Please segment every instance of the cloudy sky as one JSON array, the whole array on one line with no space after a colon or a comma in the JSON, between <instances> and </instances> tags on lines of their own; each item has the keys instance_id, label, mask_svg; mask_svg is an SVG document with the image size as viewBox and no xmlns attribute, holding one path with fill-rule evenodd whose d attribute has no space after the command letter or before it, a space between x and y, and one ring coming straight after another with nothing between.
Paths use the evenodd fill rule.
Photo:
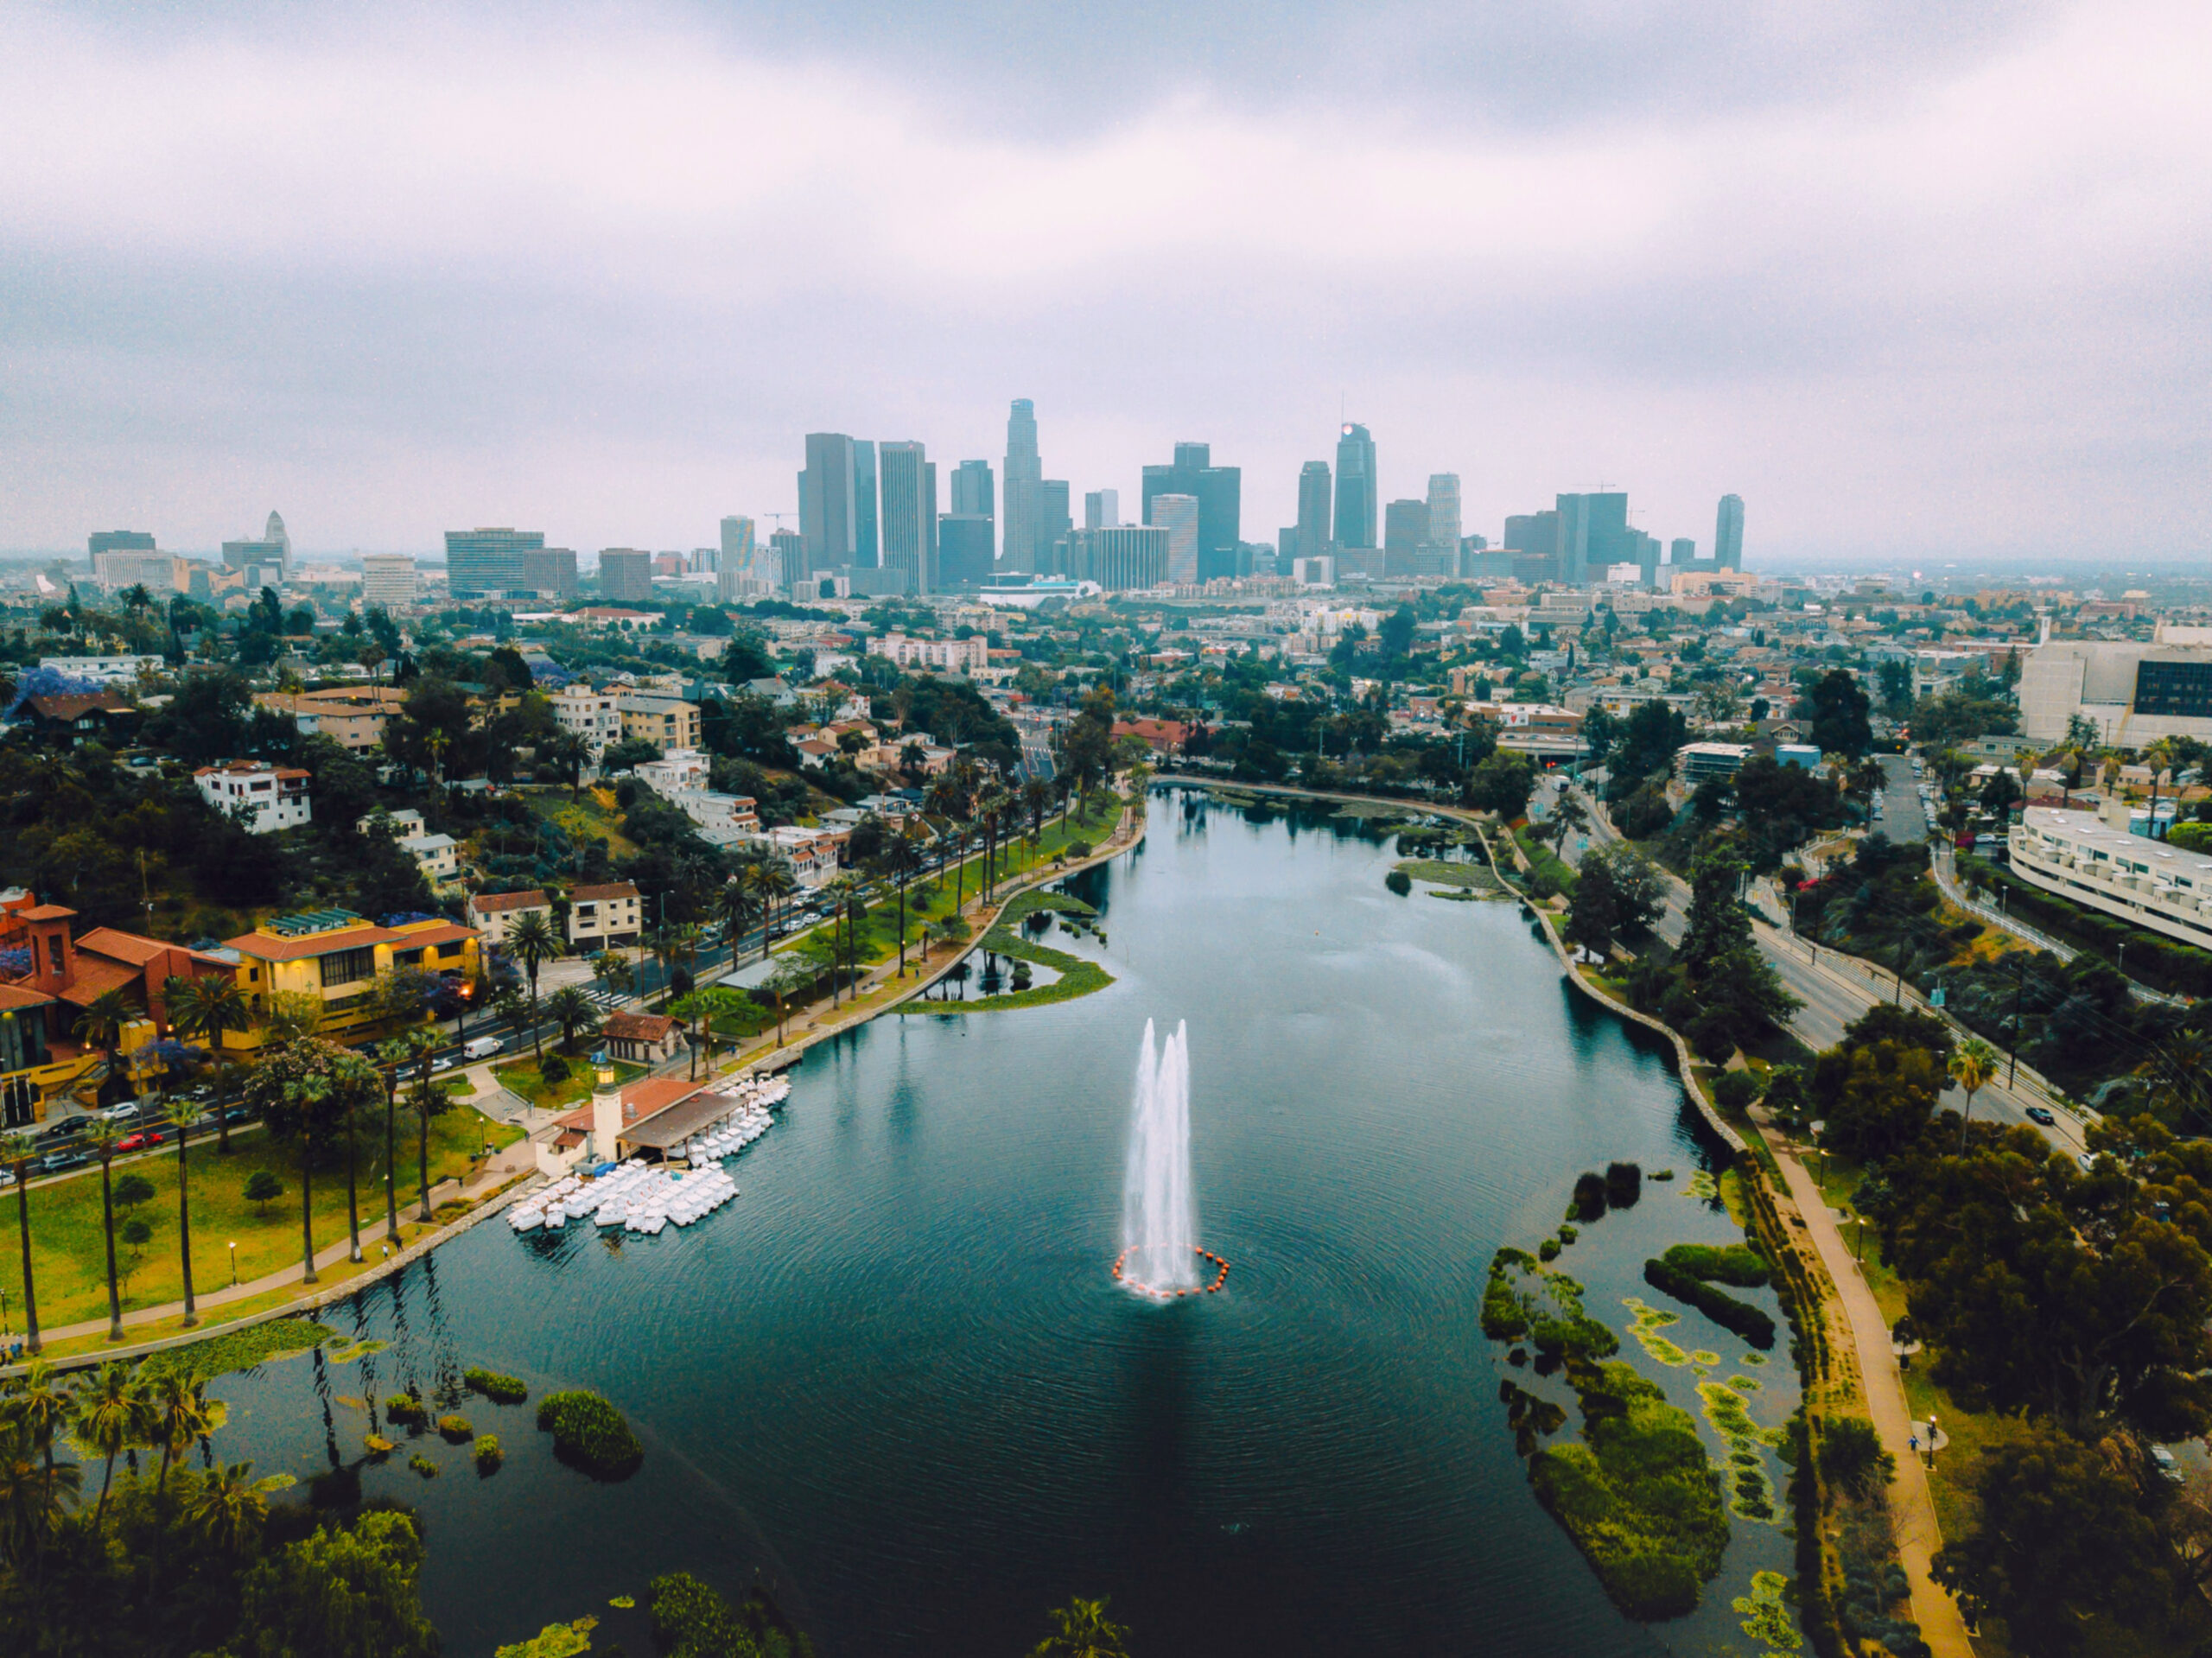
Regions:
<instances>
[{"instance_id":1,"label":"cloudy sky","mask_svg":"<svg viewBox=\"0 0 2212 1658\"><path fill-rule=\"evenodd\" d=\"M792 512L805 430L924 440L939 465L1002 454L1007 399L1035 400L1047 473L1135 498L1141 465L1193 438L1244 470L1245 535L1264 540L1293 516L1299 463L1330 454L1340 410L1374 430L1386 497L1421 493L1431 471L1460 473L1472 531L1573 488L1626 487L1640 527L1710 544L1717 496L1746 498L1750 560L2211 556L2212 10L2198 0L2014 4L1719 0L1125 0L1124 4L635 3L589 7L134 4L0 7L0 549L77 549L93 528L144 528L185 551L254 531L274 505L303 550L437 549L444 528L518 524L573 547L703 545L724 512Z\"/></svg>"}]
</instances>

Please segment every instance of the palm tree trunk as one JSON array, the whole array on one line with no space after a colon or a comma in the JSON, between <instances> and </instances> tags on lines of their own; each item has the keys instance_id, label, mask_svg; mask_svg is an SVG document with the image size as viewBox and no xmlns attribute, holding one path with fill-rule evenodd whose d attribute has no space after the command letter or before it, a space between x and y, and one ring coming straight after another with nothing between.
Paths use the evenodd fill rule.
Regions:
<instances>
[{"instance_id":1,"label":"palm tree trunk","mask_svg":"<svg viewBox=\"0 0 2212 1658\"><path fill-rule=\"evenodd\" d=\"M899 976L903 980L906 970L906 881L905 873L902 868L898 887L899 905Z\"/></svg>"},{"instance_id":2,"label":"palm tree trunk","mask_svg":"<svg viewBox=\"0 0 2212 1658\"><path fill-rule=\"evenodd\" d=\"M111 1312L110 1328L107 1339L116 1341L123 1340L123 1332L116 1259L110 1159L103 1158L102 1166L104 1221L105 1241L106 1280Z\"/></svg>"},{"instance_id":3,"label":"palm tree trunk","mask_svg":"<svg viewBox=\"0 0 2212 1658\"><path fill-rule=\"evenodd\" d=\"M531 1013L534 1059L542 1070L542 1045L538 1012L537 970L533 967L530 975L531 991Z\"/></svg>"},{"instance_id":4,"label":"palm tree trunk","mask_svg":"<svg viewBox=\"0 0 2212 1658\"><path fill-rule=\"evenodd\" d=\"M29 1160L17 1160L16 1177L28 1351L35 1356L42 1350L35 1300L28 1191Z\"/></svg>"},{"instance_id":5,"label":"palm tree trunk","mask_svg":"<svg viewBox=\"0 0 2212 1658\"><path fill-rule=\"evenodd\" d=\"M303 1260L303 1284L319 1283L315 1260L315 1248L312 1227L311 1181L311 1138L303 1129L301 1139L302 1154L302 1173Z\"/></svg>"},{"instance_id":6,"label":"palm tree trunk","mask_svg":"<svg viewBox=\"0 0 2212 1658\"><path fill-rule=\"evenodd\" d=\"M386 1150L385 1181L387 1198L387 1239L396 1244L400 1237L397 1216L396 1168L395 1073L387 1078Z\"/></svg>"},{"instance_id":7,"label":"palm tree trunk","mask_svg":"<svg viewBox=\"0 0 2212 1658\"><path fill-rule=\"evenodd\" d=\"M349 1259L356 1264L362 1261L357 1192L358 1143L356 1108L349 1097L346 1121L347 1145L347 1196L350 1251Z\"/></svg>"},{"instance_id":8,"label":"palm tree trunk","mask_svg":"<svg viewBox=\"0 0 2212 1658\"><path fill-rule=\"evenodd\" d=\"M178 1143L180 1242L184 1309L183 1324L190 1328L198 1323L192 1275L188 1183L188 1126L180 1125Z\"/></svg>"},{"instance_id":9,"label":"palm tree trunk","mask_svg":"<svg viewBox=\"0 0 2212 1658\"><path fill-rule=\"evenodd\" d=\"M429 1112L421 1109L418 1113L418 1177L421 1208L420 1220L426 1224L432 1221L433 1214L430 1201L428 1175L428 1129Z\"/></svg>"},{"instance_id":10,"label":"palm tree trunk","mask_svg":"<svg viewBox=\"0 0 2212 1658\"><path fill-rule=\"evenodd\" d=\"M215 1048L217 1076L216 1092L216 1112L218 1122L218 1155L227 1155L229 1152L226 1089L225 1086L226 1067L222 1059L222 1040L225 1032L219 1026L213 1033L212 1038Z\"/></svg>"}]
</instances>

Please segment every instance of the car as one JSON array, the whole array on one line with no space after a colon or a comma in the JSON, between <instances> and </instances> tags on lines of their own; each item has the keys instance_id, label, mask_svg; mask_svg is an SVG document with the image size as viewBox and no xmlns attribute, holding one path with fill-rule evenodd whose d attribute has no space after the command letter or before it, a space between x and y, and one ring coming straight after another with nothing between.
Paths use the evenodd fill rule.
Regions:
<instances>
[{"instance_id":1,"label":"car","mask_svg":"<svg viewBox=\"0 0 2212 1658\"><path fill-rule=\"evenodd\" d=\"M2171 1451L2161 1445L2151 1448L2151 1458L2158 1471L2164 1479L2175 1483L2186 1483L2186 1473Z\"/></svg>"},{"instance_id":2,"label":"car","mask_svg":"<svg viewBox=\"0 0 2212 1658\"><path fill-rule=\"evenodd\" d=\"M253 1120L254 1109L251 1106L241 1103L228 1107L222 1114L221 1120L226 1122L238 1122Z\"/></svg>"},{"instance_id":3,"label":"car","mask_svg":"<svg viewBox=\"0 0 2212 1658\"><path fill-rule=\"evenodd\" d=\"M140 1103L134 1100L104 1109L94 1114L104 1121L118 1123L135 1121L140 1114Z\"/></svg>"},{"instance_id":4,"label":"car","mask_svg":"<svg viewBox=\"0 0 2212 1658\"><path fill-rule=\"evenodd\" d=\"M80 1148L68 1148L51 1153L41 1160L41 1172L50 1174L85 1165L92 1160L91 1153Z\"/></svg>"},{"instance_id":5,"label":"car","mask_svg":"<svg viewBox=\"0 0 2212 1658\"><path fill-rule=\"evenodd\" d=\"M2025 1115L2032 1121L2043 1127L2055 1126L2056 1119L2052 1112L2041 1105L2031 1105L2025 1109Z\"/></svg>"},{"instance_id":6,"label":"car","mask_svg":"<svg viewBox=\"0 0 2212 1658\"><path fill-rule=\"evenodd\" d=\"M164 1144L164 1136L158 1128L148 1128L128 1135L118 1142L116 1151L119 1153L150 1149Z\"/></svg>"},{"instance_id":7,"label":"car","mask_svg":"<svg viewBox=\"0 0 2212 1658\"><path fill-rule=\"evenodd\" d=\"M48 1125L38 1132L36 1138L40 1142L50 1142L76 1138L81 1134L88 1119L81 1115L72 1115Z\"/></svg>"},{"instance_id":8,"label":"car","mask_svg":"<svg viewBox=\"0 0 2212 1658\"><path fill-rule=\"evenodd\" d=\"M432 1074L438 1074L452 1070L454 1067L456 1061L450 1056L444 1056L434 1059L430 1068Z\"/></svg>"},{"instance_id":9,"label":"car","mask_svg":"<svg viewBox=\"0 0 2212 1658\"><path fill-rule=\"evenodd\" d=\"M2094 1173L2096 1158L2086 1152L2075 1153L2075 1162L2083 1173Z\"/></svg>"}]
</instances>

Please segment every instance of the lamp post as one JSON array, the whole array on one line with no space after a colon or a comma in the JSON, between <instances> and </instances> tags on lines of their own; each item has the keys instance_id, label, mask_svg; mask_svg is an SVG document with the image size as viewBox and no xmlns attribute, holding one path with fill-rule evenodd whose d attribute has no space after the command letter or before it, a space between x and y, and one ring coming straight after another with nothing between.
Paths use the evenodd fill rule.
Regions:
<instances>
[{"instance_id":1,"label":"lamp post","mask_svg":"<svg viewBox=\"0 0 2212 1658\"><path fill-rule=\"evenodd\" d=\"M237 1258L236 1252L238 1246L235 1241L228 1242L232 1287L238 1287Z\"/></svg>"}]
</instances>

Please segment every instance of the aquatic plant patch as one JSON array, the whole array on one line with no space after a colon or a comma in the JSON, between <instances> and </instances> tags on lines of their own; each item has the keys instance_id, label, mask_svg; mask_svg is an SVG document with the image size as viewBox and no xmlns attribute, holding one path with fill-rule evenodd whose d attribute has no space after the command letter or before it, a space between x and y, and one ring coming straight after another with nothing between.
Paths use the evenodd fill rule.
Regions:
<instances>
[{"instance_id":1,"label":"aquatic plant patch","mask_svg":"<svg viewBox=\"0 0 2212 1658\"><path fill-rule=\"evenodd\" d=\"M1484 1293L1482 1312L1484 1332L1497 1340L1528 1339L1541 1355L1558 1358L1599 1358L1618 1351L1618 1338L1610 1328L1589 1316L1583 1306L1583 1285L1564 1273L1548 1268L1525 1251L1506 1246L1494 1255Z\"/></svg>"},{"instance_id":2,"label":"aquatic plant patch","mask_svg":"<svg viewBox=\"0 0 2212 1658\"><path fill-rule=\"evenodd\" d=\"M1771 1349L1777 1335L1773 1318L1764 1311L1742 1302L1657 1257L1646 1261L1643 1272L1645 1281L1659 1291L1693 1307L1758 1349Z\"/></svg>"},{"instance_id":3,"label":"aquatic plant patch","mask_svg":"<svg viewBox=\"0 0 2212 1658\"><path fill-rule=\"evenodd\" d=\"M149 1382L175 1373L205 1380L251 1369L262 1363L308 1352L333 1338L336 1332L319 1322L301 1318L271 1320L148 1356L140 1367L141 1378Z\"/></svg>"},{"instance_id":4,"label":"aquatic plant patch","mask_svg":"<svg viewBox=\"0 0 2212 1658\"><path fill-rule=\"evenodd\" d=\"M1755 1644L1766 1648L1761 1658L1782 1658L1782 1655L1801 1651L1804 1642L1785 1598L1789 1581L1778 1572L1762 1570L1753 1574L1750 1594L1732 1599L1732 1607L1742 1617L1741 1628Z\"/></svg>"},{"instance_id":5,"label":"aquatic plant patch","mask_svg":"<svg viewBox=\"0 0 2212 1658\"><path fill-rule=\"evenodd\" d=\"M1775 1486L1764 1452L1781 1441L1781 1430L1763 1430L1751 1420L1741 1393L1729 1385L1706 1381L1699 1382L1697 1389L1706 1419L1729 1444L1730 1510L1743 1519L1780 1523Z\"/></svg>"},{"instance_id":6,"label":"aquatic plant patch","mask_svg":"<svg viewBox=\"0 0 2212 1658\"><path fill-rule=\"evenodd\" d=\"M643 1460L643 1447L620 1412L604 1398L588 1391L572 1390L548 1394L539 1404L537 1418L538 1429L553 1433L556 1456L598 1478L614 1481L628 1477Z\"/></svg>"},{"instance_id":7,"label":"aquatic plant patch","mask_svg":"<svg viewBox=\"0 0 2212 1658\"><path fill-rule=\"evenodd\" d=\"M528 1386L519 1378L480 1368L470 1368L463 1372L463 1382L467 1388L482 1395L496 1405L509 1405L524 1402L528 1396Z\"/></svg>"},{"instance_id":8,"label":"aquatic plant patch","mask_svg":"<svg viewBox=\"0 0 2212 1658\"><path fill-rule=\"evenodd\" d=\"M1661 1257L1668 1265L1702 1280L1745 1287L1761 1287L1770 1283L1770 1273L1764 1258L1747 1244L1719 1246L1685 1243L1670 1247Z\"/></svg>"},{"instance_id":9,"label":"aquatic plant patch","mask_svg":"<svg viewBox=\"0 0 2212 1658\"><path fill-rule=\"evenodd\" d=\"M1656 1362L1670 1368L1685 1368L1691 1363L1690 1354L1660 1332L1666 1328L1680 1322L1681 1315L1669 1310L1654 1307L1637 1297L1623 1298L1633 1315L1629 1333Z\"/></svg>"}]
</instances>

